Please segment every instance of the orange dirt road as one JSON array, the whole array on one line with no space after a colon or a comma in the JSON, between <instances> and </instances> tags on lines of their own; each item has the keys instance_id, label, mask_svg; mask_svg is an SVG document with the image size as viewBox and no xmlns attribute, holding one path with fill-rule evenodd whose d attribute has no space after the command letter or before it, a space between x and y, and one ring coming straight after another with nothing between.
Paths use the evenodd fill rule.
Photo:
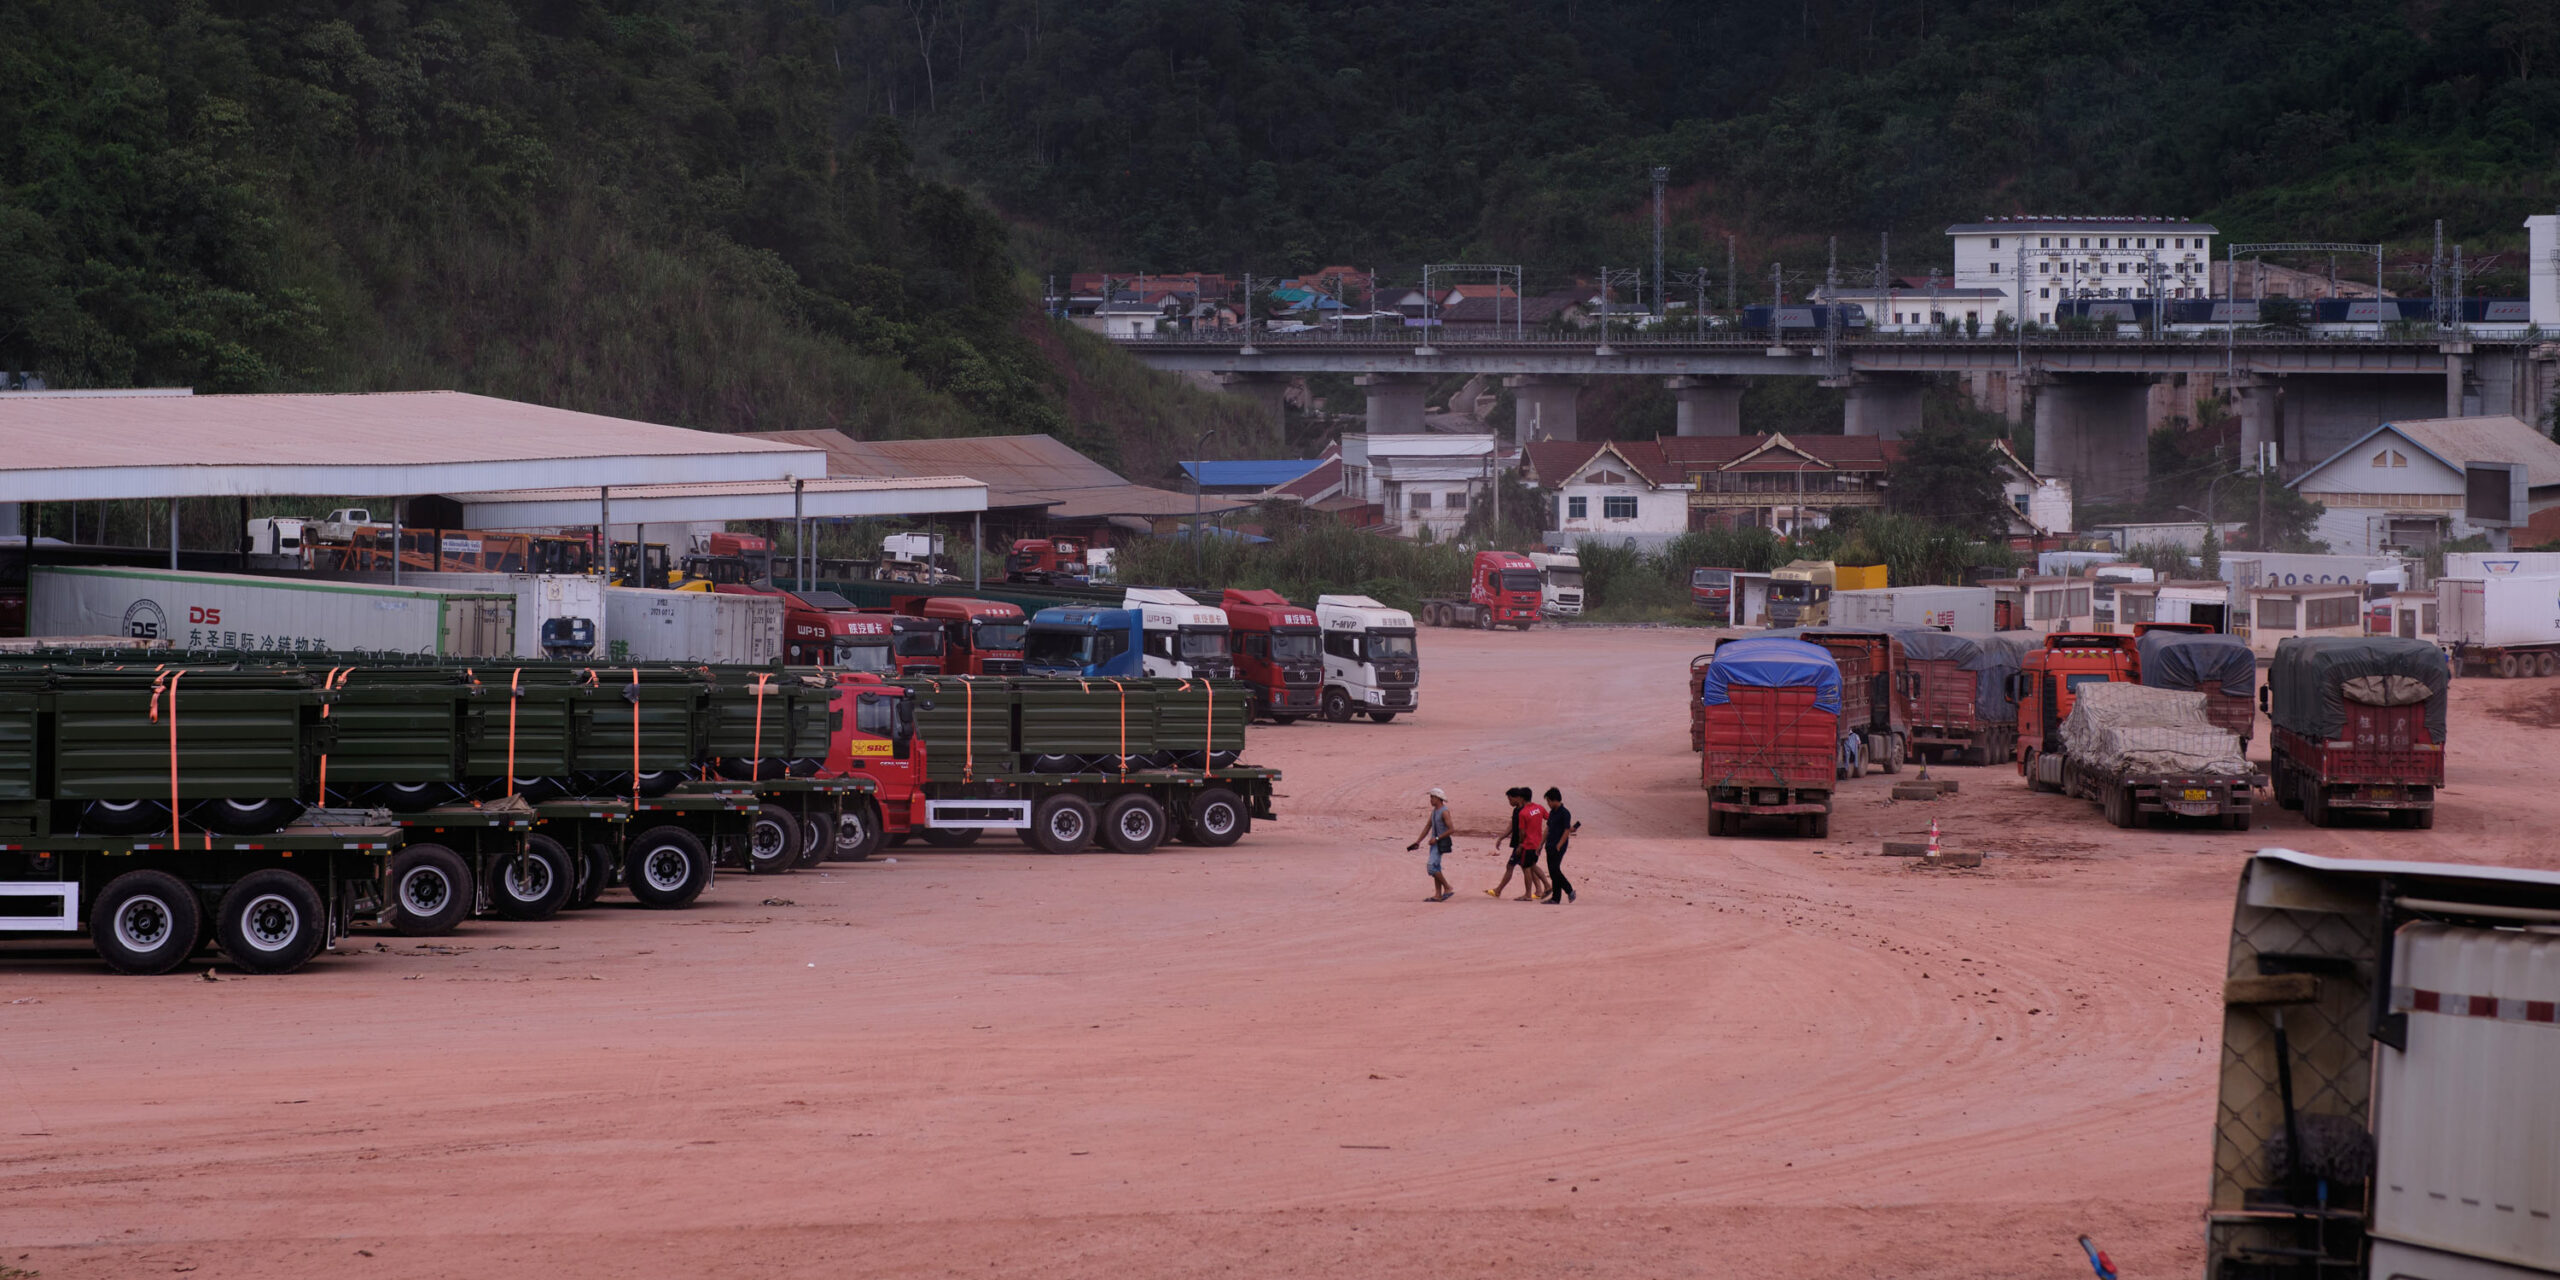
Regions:
<instances>
[{"instance_id":1,"label":"orange dirt road","mask_svg":"<svg viewBox=\"0 0 2560 1280\"><path fill-rule=\"evenodd\" d=\"M1281 817L1230 850L1043 858L999 836L970 851L890 850L895 860L759 879L725 872L695 910L652 914L622 900L538 926L482 921L428 942L367 933L285 978L114 978L86 957L0 955L0 1267L74 1277L615 1277L1729 1276L2064 1277L2086 1273L2072 1237L2091 1233L2131 1277L2198 1274L2220 979L2237 866L2254 847L2547 865L2560 798L2537 762L2553 698L2543 682L2458 684L2449 787L2435 831L2312 830L2270 806L2258 832L2115 832L2087 802L2027 794L2009 769L1946 769L1963 790L1940 803L1890 803L1885 776L1846 783L1830 840L1707 839L1681 696L1704 632L1546 629L1528 635L1428 632L1423 711L1392 723L1257 728L1249 758L1287 770ZM1586 829L1567 866L1582 900L1560 908L1487 899L1501 790L1561 785ZM1413 839L1433 783L1459 802L1458 899L1433 905ZM1994 853L1979 872L1922 872L1873 851L1924 830L1934 813L1952 845Z\"/></svg>"}]
</instances>

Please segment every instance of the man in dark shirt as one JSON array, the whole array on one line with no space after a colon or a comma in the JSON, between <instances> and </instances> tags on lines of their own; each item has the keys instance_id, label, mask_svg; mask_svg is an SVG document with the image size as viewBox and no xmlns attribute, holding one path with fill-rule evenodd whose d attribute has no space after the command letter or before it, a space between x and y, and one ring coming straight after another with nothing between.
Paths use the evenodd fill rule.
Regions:
<instances>
[{"instance_id":1,"label":"man in dark shirt","mask_svg":"<svg viewBox=\"0 0 2560 1280\"><path fill-rule=\"evenodd\" d=\"M1547 813L1545 828L1545 857L1550 890L1544 901L1551 905L1576 899L1574 889L1561 870L1561 862L1578 827L1569 810L1564 804L1559 788L1549 787L1545 793Z\"/></svg>"}]
</instances>

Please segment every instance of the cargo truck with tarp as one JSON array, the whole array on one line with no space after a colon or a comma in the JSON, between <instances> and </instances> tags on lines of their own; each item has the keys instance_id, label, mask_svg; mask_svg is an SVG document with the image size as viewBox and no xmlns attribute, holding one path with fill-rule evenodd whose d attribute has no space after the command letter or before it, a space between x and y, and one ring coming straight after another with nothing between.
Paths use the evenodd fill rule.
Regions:
<instances>
[{"instance_id":1,"label":"cargo truck with tarp","mask_svg":"<svg viewBox=\"0 0 2560 1280\"><path fill-rule=\"evenodd\" d=\"M1738 836L1747 820L1764 817L1785 818L1798 834L1825 837L1843 740L1841 671L1832 653L1818 646L1787 638L1755 638L1719 646L1699 680L1703 739L1701 786L1709 796L1708 835Z\"/></svg>"},{"instance_id":2,"label":"cargo truck with tarp","mask_svg":"<svg viewBox=\"0 0 2560 1280\"><path fill-rule=\"evenodd\" d=\"M2012 677L2019 669L2027 646L2015 639L1991 635L1950 633L1927 628L1906 628L1893 633L1901 657L1893 692L1907 736L1906 758L1915 762L1952 759L1982 766L2012 758L2018 730L2017 709Z\"/></svg>"},{"instance_id":3,"label":"cargo truck with tarp","mask_svg":"<svg viewBox=\"0 0 2560 1280\"><path fill-rule=\"evenodd\" d=\"M2185 818L2211 819L2230 831L2250 828L2255 775L2234 734L2208 721L2204 694L2109 681L2083 687L2060 731L2060 750L2047 758L2058 769L2061 789L2068 794L2095 801L2113 826L2128 827Z\"/></svg>"},{"instance_id":4,"label":"cargo truck with tarp","mask_svg":"<svg viewBox=\"0 0 2560 1280\"><path fill-rule=\"evenodd\" d=\"M2259 698L2271 724L2270 761L2272 791L2281 806L2300 809L2314 826L2329 826L2344 812L2385 814L2398 826L2432 828L2436 793L2444 785L2449 667L2441 649L2423 641L2390 636L2285 639L2278 647Z\"/></svg>"},{"instance_id":5,"label":"cargo truck with tarp","mask_svg":"<svg viewBox=\"0 0 2560 1280\"><path fill-rule=\"evenodd\" d=\"M2560 1271L2560 1181L2552 1175L2560 1123L2552 1082L2560 1079L2560 951L2549 930L2560 923L2560 873L2444 863L2329 858L2265 848L2243 865L2225 958L2204 1262L2209 1280L2320 1276L2348 1280L2544 1280Z\"/></svg>"},{"instance_id":6,"label":"cargo truck with tarp","mask_svg":"<svg viewBox=\"0 0 2560 1280\"><path fill-rule=\"evenodd\" d=\"M2243 639L2229 635L2153 630L2142 633L2136 641L2141 684L2149 687L2197 692L2205 696L2208 721L2236 735L2245 754L2253 737L2256 717L2257 656Z\"/></svg>"},{"instance_id":7,"label":"cargo truck with tarp","mask_svg":"<svg viewBox=\"0 0 2560 1280\"><path fill-rule=\"evenodd\" d=\"M1234 682L1145 678L995 679L948 677L890 681L847 675L837 684L838 727L825 776L860 776L874 784L840 832L835 857L860 861L887 838L926 833L933 844L967 845L987 830L1006 830L1047 853L1074 853L1098 842L1121 853L1147 853L1170 836L1206 846L1232 845L1257 820L1271 820L1276 771L1241 764L1250 709L1249 692Z\"/></svg>"}]
</instances>

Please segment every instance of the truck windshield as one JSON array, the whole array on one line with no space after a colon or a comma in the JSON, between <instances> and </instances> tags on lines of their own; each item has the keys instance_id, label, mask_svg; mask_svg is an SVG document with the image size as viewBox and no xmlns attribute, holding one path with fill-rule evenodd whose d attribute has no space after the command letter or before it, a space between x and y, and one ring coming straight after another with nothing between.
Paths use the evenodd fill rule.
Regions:
<instances>
[{"instance_id":1,"label":"truck windshield","mask_svg":"<svg viewBox=\"0 0 2560 1280\"><path fill-rule=\"evenodd\" d=\"M1417 654L1416 638L1412 633L1392 633L1372 632L1366 637L1368 658L1371 662L1413 660Z\"/></svg>"},{"instance_id":2,"label":"truck windshield","mask_svg":"<svg viewBox=\"0 0 2560 1280\"><path fill-rule=\"evenodd\" d=\"M1805 581L1773 581L1768 588L1769 599L1773 601L1790 602L1802 602L1808 599L1811 591L1812 583Z\"/></svg>"},{"instance_id":3,"label":"truck windshield","mask_svg":"<svg viewBox=\"0 0 2560 1280\"><path fill-rule=\"evenodd\" d=\"M1548 585L1559 588L1579 590L1582 585L1581 571L1577 568L1550 568L1545 571Z\"/></svg>"},{"instance_id":4,"label":"truck windshield","mask_svg":"<svg viewBox=\"0 0 2560 1280\"><path fill-rule=\"evenodd\" d=\"M864 637L860 638L839 638L834 645L832 666L842 670L887 674L893 673L895 669L886 637Z\"/></svg>"},{"instance_id":5,"label":"truck windshield","mask_svg":"<svg viewBox=\"0 0 2560 1280\"><path fill-rule=\"evenodd\" d=\"M1538 572L1533 569L1502 570L1499 575L1499 589L1506 592L1538 592L1542 585Z\"/></svg>"},{"instance_id":6,"label":"truck windshield","mask_svg":"<svg viewBox=\"0 0 2560 1280\"><path fill-rule=\"evenodd\" d=\"M980 650L1019 651L1024 647L1027 625L1020 622L981 622L976 625L973 635L975 647Z\"/></svg>"},{"instance_id":7,"label":"truck windshield","mask_svg":"<svg viewBox=\"0 0 2560 1280\"><path fill-rule=\"evenodd\" d=\"M899 656L935 656L943 652L943 634L939 628L918 629L901 629L894 634L894 649Z\"/></svg>"},{"instance_id":8,"label":"truck windshield","mask_svg":"<svg viewBox=\"0 0 2560 1280\"><path fill-rule=\"evenodd\" d=\"M1693 587L1704 588L1722 588L1730 585L1730 573L1718 570L1701 569L1693 571L1692 580Z\"/></svg>"},{"instance_id":9,"label":"truck windshield","mask_svg":"<svg viewBox=\"0 0 2560 1280\"><path fill-rule=\"evenodd\" d=\"M1028 631L1025 643L1025 660L1027 665L1045 667L1082 667L1090 664L1096 636L1092 631L1043 630Z\"/></svg>"},{"instance_id":10,"label":"truck windshield","mask_svg":"<svg viewBox=\"0 0 2560 1280\"><path fill-rule=\"evenodd\" d=\"M1308 663L1318 660L1320 636L1312 633L1290 633L1274 632L1271 638L1272 661L1283 663Z\"/></svg>"},{"instance_id":11,"label":"truck windshield","mask_svg":"<svg viewBox=\"0 0 2560 1280\"><path fill-rule=\"evenodd\" d=\"M2108 673L2076 673L2067 675L2065 679L2065 688L2075 692L2085 685L2111 682Z\"/></svg>"},{"instance_id":12,"label":"truck windshield","mask_svg":"<svg viewBox=\"0 0 2560 1280\"><path fill-rule=\"evenodd\" d=\"M1201 630L1183 629L1180 634L1180 651L1182 659L1189 661L1224 656L1229 652L1228 633L1224 630Z\"/></svg>"}]
</instances>

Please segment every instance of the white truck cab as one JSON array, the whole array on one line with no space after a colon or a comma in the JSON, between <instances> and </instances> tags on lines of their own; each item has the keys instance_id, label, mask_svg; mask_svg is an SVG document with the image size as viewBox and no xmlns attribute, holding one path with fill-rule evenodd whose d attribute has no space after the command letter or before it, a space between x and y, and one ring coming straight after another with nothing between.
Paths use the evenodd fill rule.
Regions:
<instances>
[{"instance_id":1,"label":"white truck cab","mask_svg":"<svg viewBox=\"0 0 2560 1280\"><path fill-rule=\"evenodd\" d=\"M1223 608L1202 605L1180 591L1167 588L1127 588L1122 608L1142 613L1145 675L1156 677L1232 679L1234 670L1230 622Z\"/></svg>"},{"instance_id":2,"label":"white truck cab","mask_svg":"<svg viewBox=\"0 0 2560 1280\"><path fill-rule=\"evenodd\" d=\"M247 522L245 531L249 538L249 556L276 561L288 561L297 566L308 565L312 521L299 517L253 518Z\"/></svg>"},{"instance_id":3,"label":"white truck cab","mask_svg":"<svg viewBox=\"0 0 2560 1280\"><path fill-rule=\"evenodd\" d=\"M1344 723L1360 712L1380 724L1418 708L1418 651L1414 616L1364 596L1318 596L1316 610L1322 635L1324 679L1321 708L1326 719Z\"/></svg>"},{"instance_id":4,"label":"white truck cab","mask_svg":"<svg viewBox=\"0 0 2560 1280\"><path fill-rule=\"evenodd\" d=\"M1571 617L1580 615L1583 609L1584 591L1578 554L1569 552L1531 552L1527 557L1539 571L1542 583L1541 612L1550 617Z\"/></svg>"}]
</instances>

